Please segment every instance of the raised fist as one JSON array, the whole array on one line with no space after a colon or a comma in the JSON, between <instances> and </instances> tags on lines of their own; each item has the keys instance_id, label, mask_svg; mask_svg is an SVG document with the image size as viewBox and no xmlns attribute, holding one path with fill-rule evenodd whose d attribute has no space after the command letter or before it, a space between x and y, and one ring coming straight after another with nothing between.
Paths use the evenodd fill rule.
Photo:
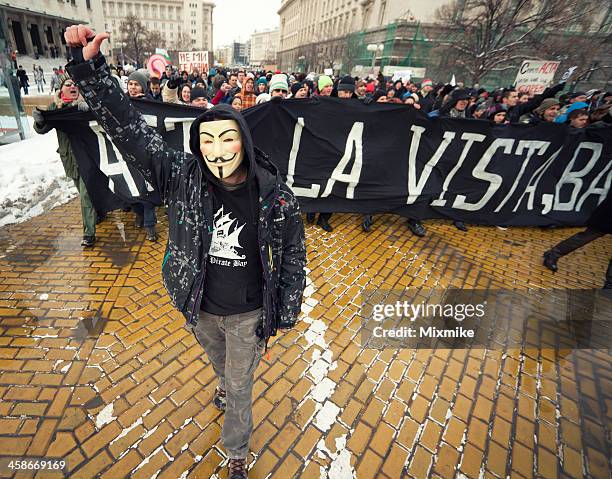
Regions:
<instances>
[{"instance_id":1,"label":"raised fist","mask_svg":"<svg viewBox=\"0 0 612 479\"><path fill-rule=\"evenodd\" d=\"M77 48L82 47L83 59L86 61L92 58L98 54L100 50L100 46L102 42L110 37L110 33L104 32L96 35L94 31L88 27L83 25L72 25L66 29L64 36L67 45L72 48Z\"/></svg>"},{"instance_id":2,"label":"raised fist","mask_svg":"<svg viewBox=\"0 0 612 479\"><path fill-rule=\"evenodd\" d=\"M166 84L169 89L173 89L177 88L178 85L181 78L177 73L175 73L171 75Z\"/></svg>"}]
</instances>

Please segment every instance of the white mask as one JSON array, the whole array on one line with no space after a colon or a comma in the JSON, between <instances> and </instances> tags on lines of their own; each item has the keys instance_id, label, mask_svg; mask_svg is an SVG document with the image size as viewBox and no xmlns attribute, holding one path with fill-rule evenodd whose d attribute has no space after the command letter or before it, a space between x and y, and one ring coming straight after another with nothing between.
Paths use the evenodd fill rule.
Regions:
<instances>
[{"instance_id":1,"label":"white mask","mask_svg":"<svg viewBox=\"0 0 612 479\"><path fill-rule=\"evenodd\" d=\"M236 120L227 119L208 122L202 122L199 127L200 141L200 149L204 158L206 165L216 178L224 179L233 174L243 161L243 154L241 130Z\"/></svg>"}]
</instances>

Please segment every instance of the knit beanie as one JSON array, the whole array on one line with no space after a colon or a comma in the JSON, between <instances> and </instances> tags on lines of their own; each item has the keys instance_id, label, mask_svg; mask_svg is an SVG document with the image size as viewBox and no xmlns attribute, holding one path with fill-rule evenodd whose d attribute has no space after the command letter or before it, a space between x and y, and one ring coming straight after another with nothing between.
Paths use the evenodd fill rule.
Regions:
<instances>
[{"instance_id":1,"label":"knit beanie","mask_svg":"<svg viewBox=\"0 0 612 479\"><path fill-rule=\"evenodd\" d=\"M191 96L190 98L192 103L196 98L206 98L208 101L208 96L205 88L201 87L193 87L191 91Z\"/></svg>"},{"instance_id":2,"label":"knit beanie","mask_svg":"<svg viewBox=\"0 0 612 479\"><path fill-rule=\"evenodd\" d=\"M326 86L330 85L334 85L332 80L329 76L325 75L321 75L318 79L318 88L319 92L323 90Z\"/></svg>"},{"instance_id":3,"label":"knit beanie","mask_svg":"<svg viewBox=\"0 0 612 479\"><path fill-rule=\"evenodd\" d=\"M430 79L424 79L421 84L421 88L427 86L432 86L433 88L433 81Z\"/></svg>"},{"instance_id":4,"label":"knit beanie","mask_svg":"<svg viewBox=\"0 0 612 479\"><path fill-rule=\"evenodd\" d=\"M290 88L291 92L291 93L294 97L295 95L298 91L304 87L304 83L300 82L296 82L292 84Z\"/></svg>"},{"instance_id":5,"label":"knit beanie","mask_svg":"<svg viewBox=\"0 0 612 479\"><path fill-rule=\"evenodd\" d=\"M146 77L142 72L138 71L133 71L128 77L128 82L130 81L134 81L138 82L141 86L142 88L142 92L145 93L147 92L147 85L148 81Z\"/></svg>"},{"instance_id":6,"label":"knit beanie","mask_svg":"<svg viewBox=\"0 0 612 479\"><path fill-rule=\"evenodd\" d=\"M277 89L288 91L289 89L286 75L282 74L276 74L272 76L270 83L270 91L273 91Z\"/></svg>"},{"instance_id":7,"label":"knit beanie","mask_svg":"<svg viewBox=\"0 0 612 479\"><path fill-rule=\"evenodd\" d=\"M553 98L547 98L542 101L542 103L533 111L537 114L541 114L545 112L544 111L556 105L560 105L560 103L557 99Z\"/></svg>"},{"instance_id":8,"label":"knit beanie","mask_svg":"<svg viewBox=\"0 0 612 479\"><path fill-rule=\"evenodd\" d=\"M58 76L59 78L60 86L60 90L63 86L65 81L69 79L70 79L70 77L67 72L63 74Z\"/></svg>"},{"instance_id":9,"label":"knit beanie","mask_svg":"<svg viewBox=\"0 0 612 479\"><path fill-rule=\"evenodd\" d=\"M255 84L256 88L259 84L264 84L266 87L268 83L265 77L262 76L256 80Z\"/></svg>"},{"instance_id":10,"label":"knit beanie","mask_svg":"<svg viewBox=\"0 0 612 479\"><path fill-rule=\"evenodd\" d=\"M355 81L353 77L349 76L344 76L340 81L337 88L338 91L347 91L354 92L355 90Z\"/></svg>"}]
</instances>

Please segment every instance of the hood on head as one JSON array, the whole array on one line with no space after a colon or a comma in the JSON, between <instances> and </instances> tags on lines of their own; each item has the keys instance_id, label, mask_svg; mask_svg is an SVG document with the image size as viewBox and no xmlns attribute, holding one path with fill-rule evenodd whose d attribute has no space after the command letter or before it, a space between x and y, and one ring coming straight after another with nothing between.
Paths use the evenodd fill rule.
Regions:
<instances>
[{"instance_id":1,"label":"hood on head","mask_svg":"<svg viewBox=\"0 0 612 479\"><path fill-rule=\"evenodd\" d=\"M248 172L247 181L251 180L255 173L255 156L253 143L250 130L242 114L227 104L219 104L207 110L195 119L190 128L190 138L189 143L191 152L201 161L204 173L209 181L217 185L221 184L219 179L215 177L206 165L202 154L200 150L200 138L199 129L201 123L218 120L235 120L239 126L242 138L242 142L244 153L243 161L247 164Z\"/></svg>"}]
</instances>

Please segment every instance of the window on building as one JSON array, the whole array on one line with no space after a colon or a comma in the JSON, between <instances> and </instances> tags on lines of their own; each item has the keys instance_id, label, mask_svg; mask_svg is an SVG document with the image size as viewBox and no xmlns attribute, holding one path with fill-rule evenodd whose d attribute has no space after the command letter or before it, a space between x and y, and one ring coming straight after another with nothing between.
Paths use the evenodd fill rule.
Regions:
<instances>
[{"instance_id":1,"label":"window on building","mask_svg":"<svg viewBox=\"0 0 612 479\"><path fill-rule=\"evenodd\" d=\"M381 3L380 7L378 24L381 25L385 24L384 23L384 20L386 8L387 3L386 0L383 0Z\"/></svg>"},{"instance_id":2,"label":"window on building","mask_svg":"<svg viewBox=\"0 0 612 479\"><path fill-rule=\"evenodd\" d=\"M86 0L86 7L89 9L91 9L91 0Z\"/></svg>"}]
</instances>

